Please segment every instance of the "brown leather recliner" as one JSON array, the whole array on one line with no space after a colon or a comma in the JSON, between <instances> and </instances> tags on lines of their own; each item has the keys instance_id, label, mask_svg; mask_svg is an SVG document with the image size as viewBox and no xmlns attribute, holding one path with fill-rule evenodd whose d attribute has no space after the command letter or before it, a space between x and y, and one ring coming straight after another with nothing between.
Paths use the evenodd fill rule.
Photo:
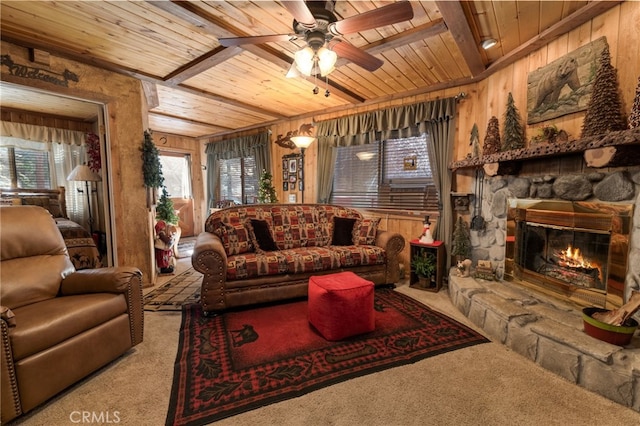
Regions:
<instances>
[{"instance_id":1,"label":"brown leather recliner","mask_svg":"<svg viewBox=\"0 0 640 426\"><path fill-rule=\"evenodd\" d=\"M8 206L0 208L0 291L2 343L0 373L1 422L4 423L27 412L94 371L120 356L143 340L143 313L141 272L135 267L123 267L75 270L69 258L63 238L49 212L37 206Z\"/></svg>"}]
</instances>

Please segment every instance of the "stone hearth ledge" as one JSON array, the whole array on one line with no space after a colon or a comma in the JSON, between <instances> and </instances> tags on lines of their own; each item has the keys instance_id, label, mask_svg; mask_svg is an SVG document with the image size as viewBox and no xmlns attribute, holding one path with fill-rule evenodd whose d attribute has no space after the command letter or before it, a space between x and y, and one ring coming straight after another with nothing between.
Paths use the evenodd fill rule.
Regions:
<instances>
[{"instance_id":1,"label":"stone hearth ledge","mask_svg":"<svg viewBox=\"0 0 640 426\"><path fill-rule=\"evenodd\" d=\"M591 337L584 332L581 309L505 281L488 281L457 276L456 268L452 268L449 275L448 292L454 306L479 327L483 329L489 338L504 345L548 370L571 382L634 410L640 412L640 338L638 330L629 346L623 347L610 344Z\"/></svg>"}]
</instances>

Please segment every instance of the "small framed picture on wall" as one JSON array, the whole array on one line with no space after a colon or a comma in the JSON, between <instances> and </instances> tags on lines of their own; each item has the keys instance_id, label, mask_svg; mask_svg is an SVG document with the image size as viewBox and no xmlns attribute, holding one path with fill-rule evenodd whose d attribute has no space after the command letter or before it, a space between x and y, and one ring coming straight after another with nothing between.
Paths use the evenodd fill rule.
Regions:
<instances>
[{"instance_id":1,"label":"small framed picture on wall","mask_svg":"<svg viewBox=\"0 0 640 426\"><path fill-rule=\"evenodd\" d=\"M284 191L288 191L289 189L289 185L288 181L284 181L283 184L283 189Z\"/></svg>"},{"instance_id":2,"label":"small framed picture on wall","mask_svg":"<svg viewBox=\"0 0 640 426\"><path fill-rule=\"evenodd\" d=\"M295 158L291 158L290 160L289 158L289 173L294 173L294 175L297 171L297 162Z\"/></svg>"}]
</instances>

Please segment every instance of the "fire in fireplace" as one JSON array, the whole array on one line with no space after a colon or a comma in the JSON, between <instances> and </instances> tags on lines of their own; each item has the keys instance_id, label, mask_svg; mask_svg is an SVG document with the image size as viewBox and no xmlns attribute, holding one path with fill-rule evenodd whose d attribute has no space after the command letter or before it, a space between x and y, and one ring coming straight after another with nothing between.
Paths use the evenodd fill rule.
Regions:
<instances>
[{"instance_id":1,"label":"fire in fireplace","mask_svg":"<svg viewBox=\"0 0 640 426\"><path fill-rule=\"evenodd\" d=\"M511 225L507 227L513 235L506 240L512 241L511 260L506 263L506 276L523 284L584 306L596 306L608 309L621 306L628 258L630 227L633 205L578 202L550 201L536 202L519 200L509 214Z\"/></svg>"}]
</instances>

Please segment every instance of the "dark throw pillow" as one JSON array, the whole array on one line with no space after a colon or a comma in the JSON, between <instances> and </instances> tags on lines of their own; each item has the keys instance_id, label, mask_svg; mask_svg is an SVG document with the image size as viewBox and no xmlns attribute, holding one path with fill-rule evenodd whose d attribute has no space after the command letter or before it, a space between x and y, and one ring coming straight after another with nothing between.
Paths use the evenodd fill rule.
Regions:
<instances>
[{"instance_id":1,"label":"dark throw pillow","mask_svg":"<svg viewBox=\"0 0 640 426\"><path fill-rule=\"evenodd\" d=\"M333 230L331 245L342 246L353 245L353 230L355 223L357 219L353 218L348 218L334 217L333 220L334 223Z\"/></svg>"},{"instance_id":2,"label":"dark throw pillow","mask_svg":"<svg viewBox=\"0 0 640 426\"><path fill-rule=\"evenodd\" d=\"M266 251L277 251L278 249L276 245L270 232L268 223L265 220L249 219L256 240L255 243L261 250Z\"/></svg>"}]
</instances>

